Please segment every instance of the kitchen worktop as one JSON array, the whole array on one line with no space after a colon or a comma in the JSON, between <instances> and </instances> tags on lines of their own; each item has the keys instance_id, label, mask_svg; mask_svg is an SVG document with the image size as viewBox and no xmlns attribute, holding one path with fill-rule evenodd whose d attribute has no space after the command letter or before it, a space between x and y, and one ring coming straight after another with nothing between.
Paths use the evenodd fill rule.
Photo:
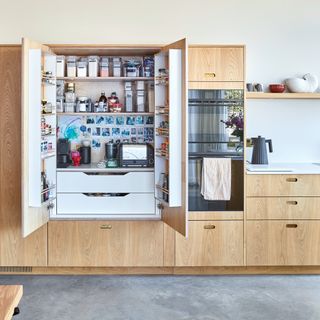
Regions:
<instances>
[{"instance_id":1,"label":"kitchen worktop","mask_svg":"<svg viewBox=\"0 0 320 320\"><path fill-rule=\"evenodd\" d=\"M57 168L58 173L59 172L111 172L144 172L148 171L149 172L153 172L155 168L151 167L132 167L126 168L122 167L112 168L108 168L98 165L98 163L92 163L90 164L83 164L79 166L70 166L66 168Z\"/></svg>"},{"instance_id":2,"label":"kitchen worktop","mask_svg":"<svg viewBox=\"0 0 320 320\"><path fill-rule=\"evenodd\" d=\"M267 165L254 165L247 163L246 168L247 174L320 174L320 162L318 163L271 163Z\"/></svg>"}]
</instances>

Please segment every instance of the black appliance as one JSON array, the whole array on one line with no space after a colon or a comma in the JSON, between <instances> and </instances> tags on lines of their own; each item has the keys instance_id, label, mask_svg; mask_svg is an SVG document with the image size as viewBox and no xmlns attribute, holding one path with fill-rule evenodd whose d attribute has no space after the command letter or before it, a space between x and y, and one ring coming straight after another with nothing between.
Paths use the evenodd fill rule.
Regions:
<instances>
[{"instance_id":1,"label":"black appliance","mask_svg":"<svg viewBox=\"0 0 320 320\"><path fill-rule=\"evenodd\" d=\"M145 143L122 143L120 146L120 167L154 167L154 149L152 145Z\"/></svg>"},{"instance_id":2,"label":"black appliance","mask_svg":"<svg viewBox=\"0 0 320 320\"><path fill-rule=\"evenodd\" d=\"M80 163L83 164L90 164L91 162L91 147L89 146L81 146L80 149L80 154L81 158Z\"/></svg>"},{"instance_id":3,"label":"black appliance","mask_svg":"<svg viewBox=\"0 0 320 320\"><path fill-rule=\"evenodd\" d=\"M70 158L70 143L68 139L58 139L57 146L57 167L60 168L64 168L68 167L71 163Z\"/></svg>"},{"instance_id":4,"label":"black appliance","mask_svg":"<svg viewBox=\"0 0 320 320\"><path fill-rule=\"evenodd\" d=\"M266 145L267 143L269 147L269 152L272 153L273 151L272 140L270 139L265 139L264 137L258 136L259 137L251 138L251 139L253 147L252 157L251 164L268 164L268 157Z\"/></svg>"}]
</instances>

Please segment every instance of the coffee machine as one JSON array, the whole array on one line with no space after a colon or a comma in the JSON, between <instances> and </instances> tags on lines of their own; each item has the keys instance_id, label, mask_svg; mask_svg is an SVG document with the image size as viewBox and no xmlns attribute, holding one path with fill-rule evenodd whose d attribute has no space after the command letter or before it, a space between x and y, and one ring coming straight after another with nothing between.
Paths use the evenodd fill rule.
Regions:
<instances>
[{"instance_id":1,"label":"coffee machine","mask_svg":"<svg viewBox=\"0 0 320 320\"><path fill-rule=\"evenodd\" d=\"M70 159L70 143L68 139L58 139L57 146L57 167L60 168L65 168L69 166L71 162Z\"/></svg>"},{"instance_id":2,"label":"coffee machine","mask_svg":"<svg viewBox=\"0 0 320 320\"><path fill-rule=\"evenodd\" d=\"M109 142L105 144L105 153L106 167L108 167L113 168L118 167L118 163L119 145L118 143Z\"/></svg>"}]
</instances>

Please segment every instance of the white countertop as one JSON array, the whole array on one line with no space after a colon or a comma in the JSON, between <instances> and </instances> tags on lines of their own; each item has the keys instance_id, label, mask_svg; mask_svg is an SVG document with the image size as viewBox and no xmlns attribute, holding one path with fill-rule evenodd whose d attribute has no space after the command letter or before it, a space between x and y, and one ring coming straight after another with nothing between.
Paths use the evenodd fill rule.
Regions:
<instances>
[{"instance_id":1,"label":"white countertop","mask_svg":"<svg viewBox=\"0 0 320 320\"><path fill-rule=\"evenodd\" d=\"M123 167L111 168L101 167L96 163L92 163L90 164L82 164L79 166L71 166L64 168L57 168L58 173L59 172L144 172L148 171L149 172L153 172L155 168L149 167Z\"/></svg>"},{"instance_id":2,"label":"white countertop","mask_svg":"<svg viewBox=\"0 0 320 320\"><path fill-rule=\"evenodd\" d=\"M247 163L246 166L247 170L247 174L320 174L320 162L318 163L271 163L267 165L254 165Z\"/></svg>"}]
</instances>

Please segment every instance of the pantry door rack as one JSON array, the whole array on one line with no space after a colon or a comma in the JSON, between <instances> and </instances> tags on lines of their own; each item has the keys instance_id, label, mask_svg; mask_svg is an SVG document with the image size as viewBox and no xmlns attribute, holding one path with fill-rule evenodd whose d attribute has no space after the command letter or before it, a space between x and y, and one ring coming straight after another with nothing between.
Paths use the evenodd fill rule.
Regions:
<instances>
[{"instance_id":1,"label":"pantry door rack","mask_svg":"<svg viewBox=\"0 0 320 320\"><path fill-rule=\"evenodd\" d=\"M56 65L55 56L49 48L33 41L24 38L22 42L22 235L25 237L48 222L51 210L55 210L56 205L55 196L56 192L55 188L56 182L56 156L55 152L56 140L55 131L53 134L45 136L41 134L41 121L43 117L50 124L52 128L56 128L56 119L54 108L56 101L55 71ZM52 118L42 114L42 100L46 100L53 105ZM45 170L48 177L52 183L50 190L44 190L41 184L42 174ZM46 148L42 148L44 141L52 147L50 151ZM44 193L50 191L51 197L44 201ZM45 74L46 70L50 73Z\"/></svg>"}]
</instances>

